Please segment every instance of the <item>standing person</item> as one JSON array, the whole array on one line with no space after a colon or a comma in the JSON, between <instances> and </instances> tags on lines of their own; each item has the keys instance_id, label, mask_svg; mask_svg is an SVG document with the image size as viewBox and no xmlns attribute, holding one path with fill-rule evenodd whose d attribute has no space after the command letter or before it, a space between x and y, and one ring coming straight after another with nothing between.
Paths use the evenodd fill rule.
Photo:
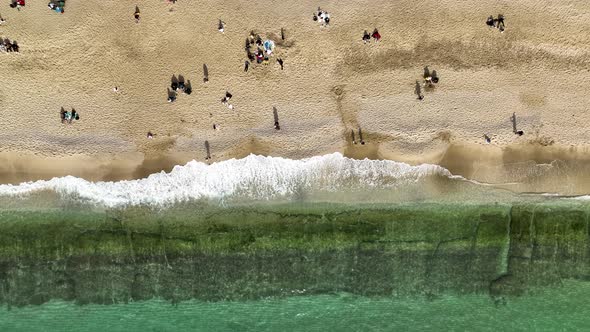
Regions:
<instances>
[{"instance_id":1,"label":"standing person","mask_svg":"<svg viewBox=\"0 0 590 332\"><path fill-rule=\"evenodd\" d=\"M381 38L381 37L380 33L379 33L377 28L375 28L372 34L372 36L375 40L375 42L378 42Z\"/></svg>"},{"instance_id":2,"label":"standing person","mask_svg":"<svg viewBox=\"0 0 590 332\"><path fill-rule=\"evenodd\" d=\"M218 28L219 32L224 33L224 22L220 19L219 18Z\"/></svg>"},{"instance_id":3,"label":"standing person","mask_svg":"<svg viewBox=\"0 0 590 332\"><path fill-rule=\"evenodd\" d=\"M494 27L494 21L495 21L492 15L491 15L487 18L486 22L486 26L487 24L490 28Z\"/></svg>"},{"instance_id":4,"label":"standing person","mask_svg":"<svg viewBox=\"0 0 590 332\"><path fill-rule=\"evenodd\" d=\"M497 28L501 31L499 32L503 32L505 28L504 20L504 16L501 14L498 15L497 24Z\"/></svg>"},{"instance_id":5,"label":"standing person","mask_svg":"<svg viewBox=\"0 0 590 332\"><path fill-rule=\"evenodd\" d=\"M136 21L136 23L139 23L140 19L140 11L137 5L135 9L134 17Z\"/></svg>"},{"instance_id":6,"label":"standing person","mask_svg":"<svg viewBox=\"0 0 590 332\"><path fill-rule=\"evenodd\" d=\"M278 58L277 61L279 64L281 68L282 71L284 68L284 64L282 58Z\"/></svg>"},{"instance_id":7,"label":"standing person","mask_svg":"<svg viewBox=\"0 0 590 332\"><path fill-rule=\"evenodd\" d=\"M0 14L0 25L3 25L6 21Z\"/></svg>"},{"instance_id":8,"label":"standing person","mask_svg":"<svg viewBox=\"0 0 590 332\"><path fill-rule=\"evenodd\" d=\"M371 37L371 36L366 29L363 34L363 35L362 39L365 44L370 41Z\"/></svg>"},{"instance_id":9,"label":"standing person","mask_svg":"<svg viewBox=\"0 0 590 332\"><path fill-rule=\"evenodd\" d=\"M246 60L244 64L244 72L247 72L248 71L250 62L247 60Z\"/></svg>"},{"instance_id":10,"label":"standing person","mask_svg":"<svg viewBox=\"0 0 590 332\"><path fill-rule=\"evenodd\" d=\"M328 26L330 22L330 17L329 13L325 12L324 15L324 21L326 26Z\"/></svg>"}]
</instances>

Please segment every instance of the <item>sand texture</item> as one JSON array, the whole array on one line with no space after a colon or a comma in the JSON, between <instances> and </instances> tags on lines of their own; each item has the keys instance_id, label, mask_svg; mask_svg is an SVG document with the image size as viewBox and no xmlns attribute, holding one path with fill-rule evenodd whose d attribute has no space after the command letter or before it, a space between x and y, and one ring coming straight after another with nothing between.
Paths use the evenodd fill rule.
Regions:
<instances>
[{"instance_id":1,"label":"sand texture","mask_svg":"<svg viewBox=\"0 0 590 332\"><path fill-rule=\"evenodd\" d=\"M434 0L364 1L212 1L179 0L175 5L160 1L68 1L64 15L49 10L44 2L30 2L20 11L3 5L0 12L7 22L0 27L0 36L19 41L20 53L0 53L0 172L3 183L71 174L95 180L139 177L192 159L205 160L204 141L210 142L212 162L251 153L299 158L339 151L349 156L439 163L461 174L474 176L474 164L490 167L529 160L547 162L563 158L587 160L590 136L589 92L590 4L587 0L459 1ZM278 42L276 53L268 65L254 65L244 73L244 43L251 29ZM421 80L424 66L437 71L441 81L419 102L414 94L415 81ZM179 94L176 103L166 102L171 76L180 74L192 83L192 95ZM318 4L331 14L331 25L325 29L311 19ZM506 33L486 27L485 18L502 13L506 18ZM70 125L60 123L59 108L75 108L82 118ZM383 38L379 43L363 44L362 32L378 27ZM351 143L351 130L363 129L365 145ZM219 102L227 89L233 94L231 111ZM514 111L523 136L514 135L510 117ZM274 130L273 107L278 111L281 131ZM140 24L132 19L136 3L142 12ZM203 63L209 68L209 83L203 83ZM219 18L227 24L223 34L216 30ZM276 62L276 57L284 58L284 71ZM150 141L145 136L149 130L157 136ZM493 138L490 145L485 144L484 133ZM283 27L286 39L279 38ZM214 122L222 129L212 130Z\"/></svg>"}]
</instances>

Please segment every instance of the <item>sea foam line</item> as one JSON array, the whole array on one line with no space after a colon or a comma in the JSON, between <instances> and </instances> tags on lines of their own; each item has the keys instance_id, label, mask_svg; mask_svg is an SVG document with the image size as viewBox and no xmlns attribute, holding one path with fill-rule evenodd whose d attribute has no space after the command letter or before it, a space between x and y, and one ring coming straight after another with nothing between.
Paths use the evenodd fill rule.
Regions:
<instances>
[{"instance_id":1,"label":"sea foam line","mask_svg":"<svg viewBox=\"0 0 590 332\"><path fill-rule=\"evenodd\" d=\"M64 196L74 196L84 200L112 207L126 205L138 205L142 204L165 205L192 199L209 198L221 198L233 196L242 196L255 199L266 199L297 194L302 191L313 189L334 191L352 187L367 188L383 188L392 187L402 183L414 182L426 176L435 175L453 177L449 171L437 165L425 164L414 166L399 162L383 160L357 160L348 158L337 153L297 160L251 155L242 159L233 159L214 163L210 165L192 160L183 166L175 166L170 173L161 172L153 174L143 179L112 182L92 182L72 176L22 183L18 185L0 184L0 195L19 196L45 190L52 190Z\"/></svg>"}]
</instances>

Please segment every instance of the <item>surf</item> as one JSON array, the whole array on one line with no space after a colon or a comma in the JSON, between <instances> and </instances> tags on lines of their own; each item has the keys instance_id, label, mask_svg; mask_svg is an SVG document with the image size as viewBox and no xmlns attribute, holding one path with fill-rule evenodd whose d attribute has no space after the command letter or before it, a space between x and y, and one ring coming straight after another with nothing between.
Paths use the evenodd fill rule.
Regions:
<instances>
[{"instance_id":1,"label":"surf","mask_svg":"<svg viewBox=\"0 0 590 332\"><path fill-rule=\"evenodd\" d=\"M0 185L0 196L24 197L42 191L52 191L63 197L75 197L81 200L111 207L144 204L162 206L190 200L238 197L259 200L268 200L278 198L288 198L310 191L336 192L345 190L366 189L384 189L400 187L406 184L417 183L428 177L460 178L451 174L448 170L438 165L424 164L413 166L405 163L385 160L357 160L345 157L340 152L298 160L256 155L250 155L241 159L233 159L207 164L193 160L182 166L175 166L170 173L163 172L152 174L142 179L111 182L93 182L72 176L68 176L23 183L17 185L7 184Z\"/></svg>"}]
</instances>

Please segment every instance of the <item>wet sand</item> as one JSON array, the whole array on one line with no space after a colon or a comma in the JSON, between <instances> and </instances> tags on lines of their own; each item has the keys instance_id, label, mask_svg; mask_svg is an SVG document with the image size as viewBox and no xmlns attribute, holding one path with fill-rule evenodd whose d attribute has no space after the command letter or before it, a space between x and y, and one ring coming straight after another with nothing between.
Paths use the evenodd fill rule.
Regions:
<instances>
[{"instance_id":1,"label":"wet sand","mask_svg":"<svg viewBox=\"0 0 590 332\"><path fill-rule=\"evenodd\" d=\"M20 54L0 54L0 103L3 115L0 119L0 182L9 183L67 175L79 176L91 180L115 180L137 178L195 159L205 161L204 141L210 141L212 162L254 153L298 159L337 151L354 158L382 158L413 163L427 162L440 164L453 172L482 182L499 183L533 181L542 191L563 190L564 178L570 183L564 192L590 193L589 179L584 175L584 163L589 159L590 135L586 128L590 124L589 103L590 4L581 0L555 2L526 0L517 3L466 1L460 3L428 0L417 6L414 1L375 2L346 0L322 2L322 7L332 15L331 27L322 29L311 17L318 2L245 2L237 1L196 3L182 0L173 5L162 2L140 4L141 20L137 25L132 17L136 4L128 1L112 2L92 1L67 3L65 15L52 13L44 3L30 3L19 12L8 7L0 12L7 21L0 32L3 37L19 41ZM267 66L254 65L244 73L244 40L252 30L277 42L276 55ZM437 71L441 81L418 102L414 94L415 81L421 79L424 65ZM171 76L182 74L194 88L191 95L180 94L174 103L165 102ZM69 126L59 122L59 108L76 108L82 118ZM506 33L485 26L486 17L500 13L506 16ZM362 31L378 27L383 38L378 44L362 44ZM362 128L367 145L352 145L350 131ZM232 91L233 112L219 103L226 90ZM514 135L510 115L517 114L517 127L526 133L522 136ZM273 106L277 108L281 130L274 130ZM217 32L218 18L227 23L224 34ZM203 83L203 63L209 68L209 83ZM275 61L277 55L286 60L283 71ZM484 144L484 133L493 138L490 145ZM285 28L286 41L280 41L280 28ZM152 141L145 138L148 130L156 134ZM538 184L548 178L552 185ZM213 131L214 122L222 129ZM514 189L528 191L530 186Z\"/></svg>"}]
</instances>

